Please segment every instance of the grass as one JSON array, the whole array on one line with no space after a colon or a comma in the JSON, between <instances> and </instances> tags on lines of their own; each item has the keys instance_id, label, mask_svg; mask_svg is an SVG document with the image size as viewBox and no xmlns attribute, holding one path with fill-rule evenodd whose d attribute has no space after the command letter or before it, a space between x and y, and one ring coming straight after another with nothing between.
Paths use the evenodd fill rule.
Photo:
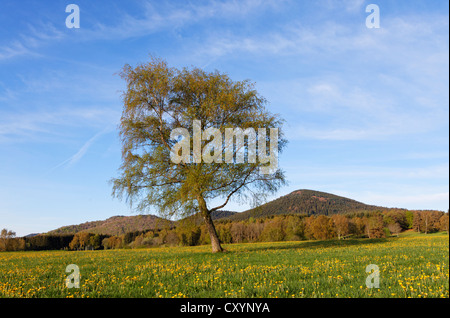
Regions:
<instances>
[{"instance_id":1,"label":"grass","mask_svg":"<svg viewBox=\"0 0 450 318\"><path fill-rule=\"evenodd\" d=\"M209 246L183 247L125 250L10 252L0 253L0 297L186 297L327 297L331 298L342 297L449 297L449 242L447 234L429 235L410 235L383 239L357 239L341 241L316 241L236 244L226 245L227 253L211 254ZM70 264L77 264L80 270L80 288L67 288L65 284L65 267ZM365 267L370 264L376 264L380 271L380 288L367 288Z\"/></svg>"}]
</instances>

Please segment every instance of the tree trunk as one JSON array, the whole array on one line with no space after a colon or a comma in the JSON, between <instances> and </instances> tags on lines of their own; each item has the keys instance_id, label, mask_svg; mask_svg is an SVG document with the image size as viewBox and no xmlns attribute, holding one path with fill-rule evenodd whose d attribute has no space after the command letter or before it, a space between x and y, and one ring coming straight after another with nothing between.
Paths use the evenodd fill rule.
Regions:
<instances>
[{"instance_id":1,"label":"tree trunk","mask_svg":"<svg viewBox=\"0 0 450 318\"><path fill-rule=\"evenodd\" d=\"M214 253L223 251L223 249L221 246L216 230L211 218L209 211L208 211L207 215L204 216L205 223L210 236L211 243L212 247L212 252Z\"/></svg>"},{"instance_id":2,"label":"tree trunk","mask_svg":"<svg viewBox=\"0 0 450 318\"><path fill-rule=\"evenodd\" d=\"M207 208L206 202L200 194L197 199L198 201L200 212L205 222L206 227L210 236L211 243L212 247L212 252L214 253L219 252L223 252L223 248L221 246L215 227L213 222L211 218L211 214L209 210Z\"/></svg>"}]
</instances>

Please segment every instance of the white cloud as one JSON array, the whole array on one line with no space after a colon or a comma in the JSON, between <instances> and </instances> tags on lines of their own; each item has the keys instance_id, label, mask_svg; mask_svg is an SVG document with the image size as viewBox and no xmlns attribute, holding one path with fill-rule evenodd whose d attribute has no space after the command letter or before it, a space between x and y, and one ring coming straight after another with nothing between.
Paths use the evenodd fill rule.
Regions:
<instances>
[{"instance_id":1,"label":"white cloud","mask_svg":"<svg viewBox=\"0 0 450 318\"><path fill-rule=\"evenodd\" d=\"M80 28L81 38L85 40L112 39L121 39L141 37L158 32L178 29L203 22L209 19L228 19L245 18L250 15L253 15L262 10L273 9L283 5L286 1L278 0L242 0L220 1L211 1L203 5L199 3L191 4L190 2L173 4L169 2L159 3L143 2L140 16L133 16L125 12L117 12L116 24L107 24L99 22L92 29Z\"/></svg>"},{"instance_id":2,"label":"white cloud","mask_svg":"<svg viewBox=\"0 0 450 318\"><path fill-rule=\"evenodd\" d=\"M39 23L36 25L28 25L27 32L22 33L8 43L0 45L0 61L20 56L29 55L39 56L37 49L50 43L63 39L63 32L54 27L51 23Z\"/></svg>"},{"instance_id":3,"label":"white cloud","mask_svg":"<svg viewBox=\"0 0 450 318\"><path fill-rule=\"evenodd\" d=\"M357 12L361 10L365 1L363 0L325 0L323 1L318 1L317 3L322 9L331 10L343 10L349 12Z\"/></svg>"},{"instance_id":4,"label":"white cloud","mask_svg":"<svg viewBox=\"0 0 450 318\"><path fill-rule=\"evenodd\" d=\"M330 23L325 25L306 28L290 26L283 31L249 38L231 35L211 37L210 41L200 53L217 59L221 56L245 53L274 61L289 59L298 69L315 66L322 71L314 75L303 76L300 69L298 78L282 79L257 83L261 93L277 107L283 107L287 113L294 112L300 119L290 125L288 136L293 139L360 140L386 139L393 136L421 134L448 127L448 37L448 19L444 16L437 15L419 17L384 19L383 28L373 33L364 27L354 30L349 26ZM295 65L295 56L301 66ZM329 65L326 72L323 65ZM303 121L300 115L307 115ZM308 120L314 115L315 121Z\"/></svg>"},{"instance_id":5,"label":"white cloud","mask_svg":"<svg viewBox=\"0 0 450 318\"><path fill-rule=\"evenodd\" d=\"M435 15L419 17L415 16L407 17L385 18L383 24L383 28L374 30L352 24L346 24L335 22L331 20L320 24L305 24L294 20L268 33L255 33L251 35L211 30L209 37L200 47L200 54L213 56L233 54L250 53L261 55L300 56L313 53L318 55L314 58L325 56L333 61L336 56L358 52L366 52L357 59L363 58L366 63L383 60L389 62L419 66L423 69L427 68L421 63L441 63L445 61L446 53L448 53L448 42L446 38L448 34L448 20L446 16ZM436 60L427 60L431 53L435 54ZM427 59L423 60L425 52ZM416 45L422 43L421 47Z\"/></svg>"},{"instance_id":6,"label":"white cloud","mask_svg":"<svg viewBox=\"0 0 450 318\"><path fill-rule=\"evenodd\" d=\"M11 44L0 46L0 61L19 56L27 54L31 53L30 52L30 50L24 46L24 44L19 41L15 40L10 43Z\"/></svg>"},{"instance_id":7,"label":"white cloud","mask_svg":"<svg viewBox=\"0 0 450 318\"><path fill-rule=\"evenodd\" d=\"M40 72L27 72L23 71L14 75L21 81L17 84L9 86L5 83L0 83L0 143L54 141L58 142L77 134L76 128L91 129L99 129L109 124L118 124L121 112L120 102L119 81L118 77L114 77L111 70L106 70L85 65L80 65L75 63L63 71L50 68Z\"/></svg>"},{"instance_id":8,"label":"white cloud","mask_svg":"<svg viewBox=\"0 0 450 318\"><path fill-rule=\"evenodd\" d=\"M75 154L70 157L49 170L49 172L53 171L58 168L62 166L70 167L82 159L82 157L86 154L88 150L91 146L97 139L103 135L112 131L113 131L113 127L109 126L106 127L106 128L96 134L85 142L79 149Z\"/></svg>"},{"instance_id":9,"label":"white cloud","mask_svg":"<svg viewBox=\"0 0 450 318\"><path fill-rule=\"evenodd\" d=\"M77 127L83 127L84 129L101 127L107 124L116 125L120 117L120 113L107 108L80 108L61 108L57 110L49 111L41 110L25 112L0 112L0 143L35 142L49 140L67 140L69 133L67 129Z\"/></svg>"}]
</instances>

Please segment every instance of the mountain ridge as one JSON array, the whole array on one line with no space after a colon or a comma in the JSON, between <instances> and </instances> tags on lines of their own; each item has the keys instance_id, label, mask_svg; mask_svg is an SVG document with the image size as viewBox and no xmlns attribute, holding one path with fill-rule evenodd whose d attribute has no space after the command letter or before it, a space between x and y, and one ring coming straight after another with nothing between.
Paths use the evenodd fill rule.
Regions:
<instances>
[{"instance_id":1,"label":"mountain ridge","mask_svg":"<svg viewBox=\"0 0 450 318\"><path fill-rule=\"evenodd\" d=\"M173 221L168 220L151 214L142 214L127 216L119 215L113 216L105 220L90 221L74 225L64 226L45 233L50 235L69 234L74 234L80 232L85 232L87 231L94 234L115 235L120 235L128 232L141 231L173 226Z\"/></svg>"},{"instance_id":2,"label":"mountain ridge","mask_svg":"<svg viewBox=\"0 0 450 318\"><path fill-rule=\"evenodd\" d=\"M299 189L256 207L242 212L236 212L224 210L214 211L212 215L212 220L235 221L239 221L251 218L256 218L267 217L277 215L295 214L312 215L327 215L358 212L366 212L391 209L379 206L370 205L351 199L329 193L313 190L303 189ZM194 215L175 221L168 220L151 214L125 216L121 215L113 216L105 220L93 221L85 222L80 224L64 226L42 234L54 235L63 234L74 234L78 232L87 231L94 234L115 235L125 234L126 232L143 231L155 229L160 229L164 227L173 227L186 221L194 220L194 223L200 224L201 220L198 216Z\"/></svg>"}]
</instances>

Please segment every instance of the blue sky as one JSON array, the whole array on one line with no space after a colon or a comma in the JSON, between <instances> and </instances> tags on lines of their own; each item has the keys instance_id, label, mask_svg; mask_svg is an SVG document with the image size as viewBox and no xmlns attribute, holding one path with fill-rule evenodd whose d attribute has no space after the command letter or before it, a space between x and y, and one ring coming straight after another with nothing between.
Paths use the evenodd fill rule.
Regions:
<instances>
[{"instance_id":1,"label":"blue sky","mask_svg":"<svg viewBox=\"0 0 450 318\"><path fill-rule=\"evenodd\" d=\"M121 158L117 128L122 110L121 93L126 86L117 74L124 64L134 65L149 60L149 54L164 58L173 67L197 66L209 71L218 70L237 80L249 79L255 82L257 90L270 102L269 109L286 119L285 131L289 143L278 164L285 170L289 185L281 189L275 197L300 189L313 189L345 196L367 203L390 207L448 210L449 204L449 21L447 1L322 0L318 1L271 0L211 1L21 1L5 0L0 2L0 227L16 231L17 235L48 231L61 226L134 213L125 203L112 198L109 180L117 176ZM65 8L72 2L80 7L80 28L67 29ZM380 7L380 28L367 28L365 7L372 2ZM242 211L249 207L232 202L226 209Z\"/></svg>"}]
</instances>

